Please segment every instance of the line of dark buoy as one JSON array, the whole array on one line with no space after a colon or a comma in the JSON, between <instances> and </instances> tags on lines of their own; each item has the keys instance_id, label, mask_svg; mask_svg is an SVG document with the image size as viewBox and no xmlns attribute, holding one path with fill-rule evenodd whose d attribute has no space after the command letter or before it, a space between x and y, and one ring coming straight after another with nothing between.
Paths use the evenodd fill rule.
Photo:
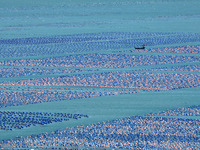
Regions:
<instances>
[{"instance_id":1,"label":"line of dark buoy","mask_svg":"<svg viewBox=\"0 0 200 150\"><path fill-rule=\"evenodd\" d=\"M5 130L21 129L27 127L34 126L38 124L42 125L49 124L55 122L69 121L69 119L80 119L83 117L88 118L88 115L80 114L62 113L58 113L40 112L25 112L7 111L0 111L0 129Z\"/></svg>"}]
</instances>

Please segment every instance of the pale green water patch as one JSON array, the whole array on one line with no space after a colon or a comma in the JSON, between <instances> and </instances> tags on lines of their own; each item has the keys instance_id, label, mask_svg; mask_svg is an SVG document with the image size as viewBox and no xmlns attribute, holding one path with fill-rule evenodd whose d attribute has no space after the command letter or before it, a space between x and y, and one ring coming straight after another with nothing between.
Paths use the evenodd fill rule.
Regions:
<instances>
[{"instance_id":1,"label":"pale green water patch","mask_svg":"<svg viewBox=\"0 0 200 150\"><path fill-rule=\"evenodd\" d=\"M45 36L62 35L80 33L116 32L195 32L200 32L199 23L200 25L199 12L199 0L186 1L188 0L176 1L172 0L166 1L146 0L142 0L129 1L131 0L117 1L113 0L89 1L83 3L79 0L71 1L58 1L58 2L46 0L41 1L37 0L33 3L32 1L20 0L16 2L11 0L1 0L0 5L0 15L1 19L0 26L1 33L0 34L0 38L4 39Z\"/></svg>"}]
</instances>

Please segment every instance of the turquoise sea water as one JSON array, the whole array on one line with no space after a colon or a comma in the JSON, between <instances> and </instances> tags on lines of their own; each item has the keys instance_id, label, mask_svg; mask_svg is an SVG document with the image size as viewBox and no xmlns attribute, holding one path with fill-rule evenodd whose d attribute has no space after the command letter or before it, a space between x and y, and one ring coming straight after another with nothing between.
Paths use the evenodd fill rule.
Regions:
<instances>
[{"instance_id":1,"label":"turquoise sea water","mask_svg":"<svg viewBox=\"0 0 200 150\"><path fill-rule=\"evenodd\" d=\"M62 35L80 33L116 32L193 32L195 33L200 32L199 23L200 25L200 14L199 9L200 1L196 0L154 0L148 1L150 0L116 0L94 0L96 1L88 0L85 1L73 0L64 1L60 0L56 1L50 0L42 0L44 1L37 0L33 1L19 0L1 0L0 5L0 16L1 20L0 25L0 38L2 39L45 36Z\"/></svg>"},{"instance_id":2,"label":"turquoise sea water","mask_svg":"<svg viewBox=\"0 0 200 150\"><path fill-rule=\"evenodd\" d=\"M199 8L200 4L200 0L133 0L135 1L127 0L94 0L96 1L88 0L84 1L76 0L70 0L66 1L60 0L55 1L51 0L36 0L32 1L22 0L0 0L0 39L9 39L33 37L44 37L62 35L86 33L113 32L173 32L196 33L200 33L200 13ZM39 126L28 128L22 130L6 131L0 130L0 140L41 133L45 132L49 132L67 127L75 126L84 124L85 125L135 115L142 115L153 112L157 112L173 108L186 107L200 104L200 87L168 91L156 92L144 92L127 95L120 95L73 100L71 101L64 101L36 104L32 104L20 106L1 108L0 110L25 111L58 112L81 113L90 115L89 119L83 119L76 121L58 123L54 123L49 125ZM123 69L125 68L113 69L99 68L99 70L93 72L120 71L134 70L167 66L174 66L185 65L184 62L179 64L173 64L149 66L145 66ZM28 76L26 77L0 78L0 81L7 81L38 78L43 78L48 76ZM48 56L28 56L23 58L27 58L56 57L53 55ZM119 49L114 49L111 51L101 51L101 53L118 53ZM194 43L185 43L182 45L200 45L199 41ZM1 58L1 60L22 59L22 58ZM166 55L188 55L188 54L176 54L170 53ZM195 62L187 64L199 64L200 62ZM189 54L195 56L199 56L199 54ZM90 53L98 53L95 50ZM84 54L89 52L80 52ZM178 71L172 71L174 74ZM163 45L158 46L163 48ZM51 76L56 77L56 74Z\"/></svg>"}]
</instances>

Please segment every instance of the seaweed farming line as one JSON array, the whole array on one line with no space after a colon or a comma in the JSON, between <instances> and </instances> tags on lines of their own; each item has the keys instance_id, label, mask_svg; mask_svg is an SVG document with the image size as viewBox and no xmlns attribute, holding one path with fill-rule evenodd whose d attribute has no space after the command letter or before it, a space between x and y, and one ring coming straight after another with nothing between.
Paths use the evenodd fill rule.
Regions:
<instances>
[{"instance_id":1,"label":"seaweed farming line","mask_svg":"<svg viewBox=\"0 0 200 150\"><path fill-rule=\"evenodd\" d=\"M21 129L33 126L40 125L45 125L50 124L54 122L70 121L70 119L75 119L77 120L83 118L83 117L88 118L88 115L79 114L63 113L58 113L40 112L23 112L17 111L19 112L11 111L0 111L0 129L3 130L11 130Z\"/></svg>"},{"instance_id":2,"label":"seaweed farming line","mask_svg":"<svg viewBox=\"0 0 200 150\"><path fill-rule=\"evenodd\" d=\"M132 39L137 39L139 35L140 37L141 38L143 39L148 38L143 35L149 35L147 36L152 38L157 37L164 37L167 39L168 36L170 38L174 36L176 37L183 38L193 37L197 37L200 35L197 33L187 33L181 32L183 33L175 32L172 33L170 32L164 34L161 32L151 32L153 33L145 32L104 32L102 33L95 33L81 34L77 34L61 36L43 37L26 38L10 39L0 40L0 43L5 44L46 44L50 43L75 42L82 42L101 40L99 41L106 40L119 40L119 37L123 40L127 38Z\"/></svg>"},{"instance_id":3,"label":"seaweed farming line","mask_svg":"<svg viewBox=\"0 0 200 150\"><path fill-rule=\"evenodd\" d=\"M83 74L71 76L65 76L48 78L32 79L27 80L11 81L0 83L0 85L7 86L7 85L26 86L32 85L35 86L85 86L94 87L92 86L99 87L118 87L122 88L125 87L138 88L136 87L145 88L150 88L155 89L159 88L163 89L173 89L187 87L195 87L199 85L199 74L188 74L166 73L152 73L132 72L108 72L104 73L84 74ZM141 82L141 81L145 81L145 84ZM98 79L100 78L101 80Z\"/></svg>"},{"instance_id":4,"label":"seaweed farming line","mask_svg":"<svg viewBox=\"0 0 200 150\"><path fill-rule=\"evenodd\" d=\"M38 78L55 77L63 76L68 75L87 74L94 73L113 72L119 71L124 72L140 72L159 73L168 73L195 74L199 74L199 72L198 68L188 68L191 66L199 66L199 62L192 62L190 63L184 63L168 64L166 68L166 66L166 65L155 65L143 66L139 67L139 66L134 67L120 68L93 68L73 69L66 69L64 70L65 67L61 67L62 69L60 70L55 67L36 67L24 66L26 67L20 66L9 66L1 68L0 66L1 77L0 81L10 81L19 80L34 79ZM50 72L50 71L45 74L48 74L46 75L41 75L45 73L41 73L41 69L45 70L47 71L51 69L51 71L57 70L62 71L69 72L71 73L64 73ZM21 74L20 72L20 78L19 75L16 71L20 71L20 69L26 70L30 74ZM14 74L7 74L7 71L5 72L6 74L5 78L4 75L3 70L13 70L12 73L14 70ZM35 71L39 70L39 72L38 73L33 71L33 68ZM184 68L187 68L187 70L184 70ZM31 75L31 74L35 74L36 75ZM164 66L165 66L165 67L161 67Z\"/></svg>"},{"instance_id":5,"label":"seaweed farming line","mask_svg":"<svg viewBox=\"0 0 200 150\"><path fill-rule=\"evenodd\" d=\"M99 54L112 54L110 53L114 54L118 54L131 55L145 55L149 56L153 55L153 56L157 55L166 56L199 56L199 53L180 53L166 52L158 53L160 52L155 52L151 53L153 52L148 52L149 49L146 49L146 52L135 52L134 50L122 51L124 52L120 51L115 51L104 53L103 52Z\"/></svg>"},{"instance_id":6,"label":"seaweed farming line","mask_svg":"<svg viewBox=\"0 0 200 150\"><path fill-rule=\"evenodd\" d=\"M153 55L135 55L115 54L83 54L85 55L81 55L73 56L73 55L61 57L52 58L44 59L36 59L34 60L30 59L20 60L0 61L1 66L2 65L9 66L36 66L41 67L39 66L54 67L72 67L93 68L121 68L134 67L141 66L158 65L162 65L180 63L195 62L199 62L200 58L199 56L181 56Z\"/></svg>"},{"instance_id":7,"label":"seaweed farming line","mask_svg":"<svg viewBox=\"0 0 200 150\"><path fill-rule=\"evenodd\" d=\"M107 88L98 87L94 88L94 86L91 90L91 88L83 87L79 86L81 87L75 86L77 87L70 86L72 87L49 87L51 88L46 87L42 87L38 88L33 86L23 87L15 86L17 87L13 86L14 87L9 86L11 87L0 87L0 91L4 91L21 92L36 92L53 91L58 91L62 92L69 91L67 92L71 91L82 92L88 91L93 92L101 92L106 91L110 93L114 93L116 94L129 92L129 94L132 93L137 93L141 91L139 89L129 89L123 88L125 89L119 88L111 88L105 87ZM149 90L141 89L143 90L142 91L151 91Z\"/></svg>"},{"instance_id":8,"label":"seaweed farming line","mask_svg":"<svg viewBox=\"0 0 200 150\"><path fill-rule=\"evenodd\" d=\"M66 53L62 54L44 55L36 56L12 57L0 57L0 61L15 60L29 59L50 58L66 56L73 55L93 54L97 54L95 53L102 54L118 54L135 55L165 55L172 56L170 55L182 56L180 55L189 56L196 56L200 53L186 53L166 52L148 52L149 51L150 51L154 48L149 48L144 50L146 51L137 51L133 50L133 47L129 47L131 48L121 48L114 50L115 49L101 50L93 50L84 52ZM192 46L194 45L192 44L191 44Z\"/></svg>"},{"instance_id":9,"label":"seaweed farming line","mask_svg":"<svg viewBox=\"0 0 200 150\"><path fill-rule=\"evenodd\" d=\"M165 109L174 99L160 102L168 105L164 107L156 100L154 101L147 98L143 101L138 100L142 94L148 96L152 94L163 95L174 93L179 89L183 89L178 94L182 95L182 99L176 104L182 105L182 100L185 102L184 95L185 88L191 88L200 87L199 64L200 60L199 53L199 46L183 46L158 48L135 50L126 50L136 45L138 47L143 44L150 46L158 46L168 44L182 44L190 42L199 42L199 34L191 34L173 33L163 34L151 34L145 38L137 37L126 39L126 37L135 35L127 33L120 34L116 33L104 33L100 34L85 34L69 37L33 38L15 39L0 41L4 43L0 46L0 50L5 60L1 61L0 73L1 77L0 90L0 107L3 111L11 109L14 113L6 111L0 115L1 119L4 139L8 138L6 130L13 130L13 135L20 133L25 137L15 138L0 142L0 147L4 148L8 147L17 148L61 148L65 147L96 148L143 149L174 149L198 148L199 144L199 128L200 120L194 118L199 116L199 106L195 107L171 110L167 110L163 112L146 114L161 108ZM56 108L63 112L67 109L74 113L79 112L78 110L84 114L88 114L92 117L86 120L81 120L77 123L85 123L86 125L58 130L55 130L71 125L75 126L72 121L68 123L58 124L60 122L69 120L65 117L40 114L22 114L12 110L29 110L30 107L36 111L43 110L42 106L50 106L46 109L49 114ZM112 120L111 119L123 116L135 114L143 114L136 107L145 109L146 116L135 116ZM37 132L34 128L17 131L35 125L45 125ZM115 49L121 51L130 52L130 54L114 53ZM35 131L36 135L25 134L26 131ZM49 127L48 133L43 133L43 127ZM94 123L103 116L102 120L107 122ZM17 58L19 60L9 60L6 56ZM105 102L104 98L111 98L108 104ZM133 97L137 98L127 101L127 97ZM154 108L148 108L145 104L147 103ZM43 57L55 55L55 57L44 58ZM111 107L112 112L106 111ZM131 104L136 104L136 106L128 106ZM125 96L124 100L120 95ZM92 54L91 50L96 50ZM120 101L116 100L119 96ZM27 137L24 135L32 135ZM148 50L153 53L148 53Z\"/></svg>"},{"instance_id":10,"label":"seaweed farming line","mask_svg":"<svg viewBox=\"0 0 200 150\"><path fill-rule=\"evenodd\" d=\"M177 35L171 37L169 36L161 38L154 38L156 37L149 38L137 39L129 40L107 41L103 42L96 41L92 42L91 41L89 45L87 42L79 43L63 43L61 42L72 41L86 41L91 38L97 39L95 37L99 38L99 36L109 35L110 40L114 38L110 36L119 37L121 33L117 33L113 34L109 33L102 33L100 34L93 34L91 37L87 37L87 36L83 34L83 35L79 37L75 36L70 39L60 38L57 37L53 38L35 38L19 39L7 40L3 40L2 43L0 50L3 57L9 57L14 56L12 57L21 56L32 56L45 55L62 54L72 52L79 52L97 50L101 51L102 50L115 49L126 48L130 48L134 46L136 44L141 45L145 43L146 44L150 46L157 45L161 45L178 43L197 42L200 40L198 34L185 34L177 33ZM123 33L126 36L129 36L130 34L135 35L132 33ZM25 45L22 47L15 47L15 45L19 45L17 44ZM44 44L47 43L52 43L48 45ZM57 44L51 42L58 42ZM41 51L42 48L45 51ZM123 38L125 38L124 35Z\"/></svg>"},{"instance_id":11,"label":"seaweed farming line","mask_svg":"<svg viewBox=\"0 0 200 150\"><path fill-rule=\"evenodd\" d=\"M25 65L21 66L11 65L6 65L0 64L0 69L4 69L8 68L7 69L11 68L15 69L19 68L20 70L20 68L27 69L42 69L46 70L51 69L57 70L68 69L70 71L76 70L91 71L108 70L121 69L121 71L126 70L124 71L128 70L127 71L131 69L135 69L136 70L146 68L152 68L165 67L184 66L189 65L187 66L196 65L200 64L199 60L194 62L182 62L171 64L167 64L163 65L163 64L150 65L136 66L132 67L118 68L103 68L87 67L81 67L73 66L75 67L59 66L31 66Z\"/></svg>"},{"instance_id":12,"label":"seaweed farming line","mask_svg":"<svg viewBox=\"0 0 200 150\"><path fill-rule=\"evenodd\" d=\"M64 73L59 74L55 73L50 73L47 75L40 75L42 74L36 75L26 75L18 76L17 74L13 77L2 77L0 78L0 82L13 81L22 80L35 79L51 77L56 77L69 76L83 74L91 74L95 73L118 72L130 72L153 73L170 73L187 74L198 74L200 73L197 69L197 71L179 70L170 70L170 68L168 67L163 68L161 67L159 69L159 65L154 66L154 65L150 66L139 67L125 68L110 68L112 69L107 68L103 68L95 69L97 68L92 68L89 70L83 69L82 71L74 73ZM171 65L171 68L173 68L173 66L179 66L179 64L174 64L176 65ZM180 68L181 66L185 67L185 65L181 63ZM193 64L198 64L199 63L195 63ZM146 69L149 68L151 69ZM190 63L192 64L194 63ZM160 65L162 66L164 65ZM21 66L20 68L22 68ZM1 67L0 69L1 71ZM145 69L142 69L143 68Z\"/></svg>"},{"instance_id":13,"label":"seaweed farming line","mask_svg":"<svg viewBox=\"0 0 200 150\"><path fill-rule=\"evenodd\" d=\"M125 118L84 126L80 126L72 128L68 128L61 130L54 131L50 133L44 133L37 135L32 135L24 138L20 137L14 140L7 140L2 142L2 147L8 147L12 144L12 147L17 148L56 148L65 148L76 147L80 147L103 148L117 148L138 149L143 148L147 149L162 148L174 148L178 145L182 148L193 147L194 149L198 149L199 139L198 135L199 133L196 129L200 123L200 119L193 119L173 118L154 116L133 116ZM199 114L199 106L192 106L194 107L189 107L190 109L185 108L189 114L193 113L195 108ZM56 138L64 142L58 142L54 146L52 140L57 142ZM44 141L45 139L47 144L43 144L39 142L40 140ZM191 130L187 131L184 129L191 128ZM74 134L76 135L76 138L73 138ZM100 140L96 140L97 137ZM167 142L169 144L164 144ZM112 140L109 138L112 137ZM107 139L105 143L105 139Z\"/></svg>"},{"instance_id":14,"label":"seaweed farming line","mask_svg":"<svg viewBox=\"0 0 200 150\"><path fill-rule=\"evenodd\" d=\"M83 88L87 87L85 88L92 88L107 89L136 89L140 90L155 91L153 90L157 91L161 91L166 89L159 88L155 88L141 87L130 87L126 86L128 87L124 86L126 87L116 86L103 86L99 85L101 86L95 85L97 86L91 85L79 85L81 86L77 85L69 85L71 84L63 86L67 88L69 87L73 87L77 88L76 87ZM24 87L34 87L34 85L28 86L30 85L24 85ZM15 86L20 87L19 85L15 85ZM3 87L2 85L1 87ZM22 85L21 87L23 87ZM42 88L42 85L41 86Z\"/></svg>"}]
</instances>

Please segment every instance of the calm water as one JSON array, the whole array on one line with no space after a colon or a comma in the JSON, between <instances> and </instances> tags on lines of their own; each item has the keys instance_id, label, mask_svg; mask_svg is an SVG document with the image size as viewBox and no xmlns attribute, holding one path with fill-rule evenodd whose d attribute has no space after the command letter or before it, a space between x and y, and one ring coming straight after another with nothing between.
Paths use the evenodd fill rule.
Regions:
<instances>
[{"instance_id":1,"label":"calm water","mask_svg":"<svg viewBox=\"0 0 200 150\"><path fill-rule=\"evenodd\" d=\"M33 37L43 36L62 35L80 33L110 32L196 32L194 33L200 32L199 23L200 25L200 12L199 10L200 0L152 0L151 1L147 0L108 0L110 1L102 0L86 0L88 1L72 0L65 1L59 0L55 1L51 0L34 0L29 1L25 0L0 0L0 38Z\"/></svg>"},{"instance_id":2,"label":"calm water","mask_svg":"<svg viewBox=\"0 0 200 150\"><path fill-rule=\"evenodd\" d=\"M200 0L133 0L135 1L127 0L120 1L118 0L94 0L88 0L85 2L78 0L70 0L66 1L60 0L55 1L51 0L36 0L32 1L22 0L0 0L0 39L6 39L32 37L63 35L85 33L112 32L187 32L200 33L200 12L199 8L200 4ZM87 114L91 117L88 119L83 119L76 121L65 122L28 128L22 130L6 131L0 130L0 140L11 138L18 136L24 136L46 132L51 132L51 131L67 127L100 122L135 115L141 115L173 108L185 107L200 104L200 87L195 88L185 89L171 91L159 92L145 92L127 95L99 97L79 100L55 102L12 107L2 108L0 110L27 111L59 112L80 113ZM20 78L10 78L5 80L15 80L31 78L34 77ZM132 68L130 69L141 69L142 67ZM200 44L200 43L187 43L190 44ZM106 70L100 69L100 72ZM121 71L125 69L117 69ZM46 76L38 76L40 78ZM6 79L0 79L1 81ZM7 59L11 58L3 58Z\"/></svg>"}]
</instances>

